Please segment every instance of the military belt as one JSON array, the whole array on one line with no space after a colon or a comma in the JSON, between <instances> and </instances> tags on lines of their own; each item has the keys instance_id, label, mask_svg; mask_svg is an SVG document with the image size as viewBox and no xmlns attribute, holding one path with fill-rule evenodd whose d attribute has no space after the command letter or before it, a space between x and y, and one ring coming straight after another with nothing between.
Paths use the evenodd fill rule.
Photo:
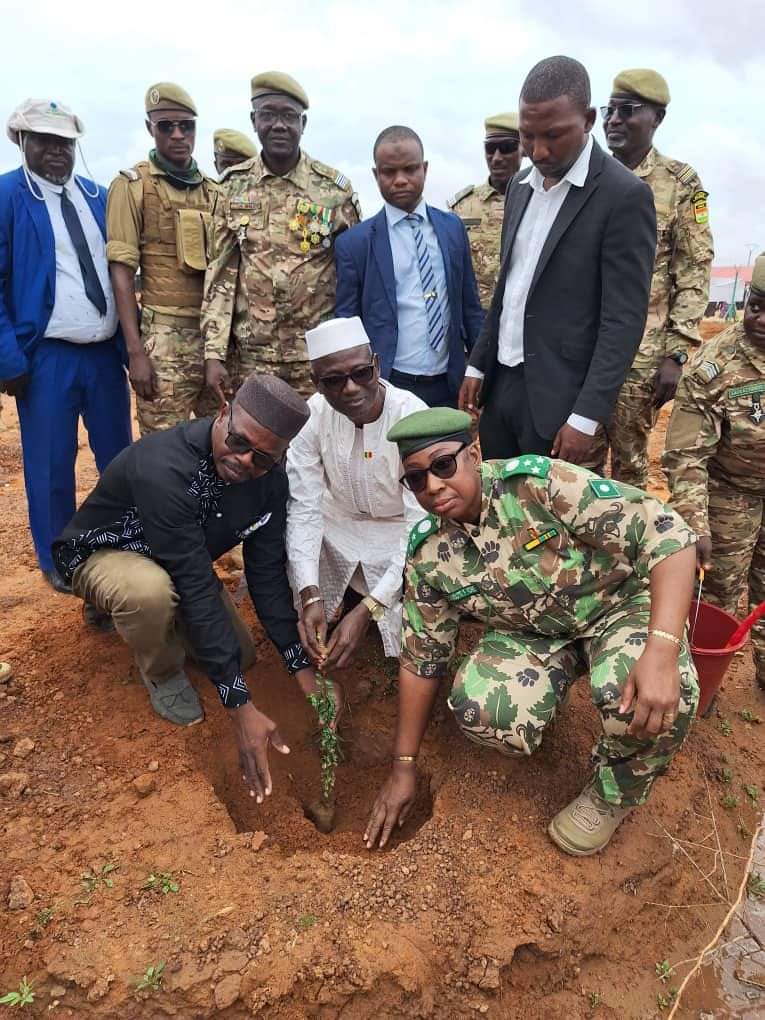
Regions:
<instances>
[{"instance_id":1,"label":"military belt","mask_svg":"<svg viewBox=\"0 0 765 1020\"><path fill-rule=\"evenodd\" d=\"M160 325L177 326L183 328L198 328L200 320L200 315L173 315L157 312L151 309L145 309L144 314L151 313L147 317L150 323Z\"/></svg>"}]
</instances>

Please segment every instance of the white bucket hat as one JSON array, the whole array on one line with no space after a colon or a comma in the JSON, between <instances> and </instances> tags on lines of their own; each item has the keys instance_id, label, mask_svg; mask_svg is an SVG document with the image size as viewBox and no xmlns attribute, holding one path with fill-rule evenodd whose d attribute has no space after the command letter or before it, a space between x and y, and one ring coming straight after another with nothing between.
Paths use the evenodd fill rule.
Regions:
<instances>
[{"instance_id":1,"label":"white bucket hat","mask_svg":"<svg viewBox=\"0 0 765 1020\"><path fill-rule=\"evenodd\" d=\"M19 105L9 117L6 129L8 137L15 144L19 144L19 132L45 133L72 140L79 139L85 132L84 123L69 108L54 100L29 98Z\"/></svg>"}]
</instances>

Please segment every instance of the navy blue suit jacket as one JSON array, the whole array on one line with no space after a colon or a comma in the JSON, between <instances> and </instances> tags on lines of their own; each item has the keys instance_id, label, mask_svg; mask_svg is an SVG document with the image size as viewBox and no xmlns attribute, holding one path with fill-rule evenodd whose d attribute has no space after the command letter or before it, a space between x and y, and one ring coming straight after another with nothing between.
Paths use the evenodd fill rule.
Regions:
<instances>
[{"instance_id":1,"label":"navy blue suit jacket","mask_svg":"<svg viewBox=\"0 0 765 1020\"><path fill-rule=\"evenodd\" d=\"M0 380L13 378L28 371L34 348L44 335L53 309L55 294L55 244L53 231L45 203L31 195L22 168L0 175ZM75 182L82 192L105 239L106 190L98 185L98 198L91 197L95 186L90 180L77 177ZM115 337L124 355L124 343L119 325Z\"/></svg>"},{"instance_id":2,"label":"navy blue suit jacket","mask_svg":"<svg viewBox=\"0 0 765 1020\"><path fill-rule=\"evenodd\" d=\"M382 377L388 378L393 367L398 339L398 325L395 278L385 207L379 213L342 233L335 242L337 281L335 313L338 317L359 316L362 320L374 351L379 355ZM457 393L464 375L466 349L469 353L481 330L484 314L479 300L466 229L457 215L426 206L443 256L450 313L448 377L450 388Z\"/></svg>"}]
</instances>

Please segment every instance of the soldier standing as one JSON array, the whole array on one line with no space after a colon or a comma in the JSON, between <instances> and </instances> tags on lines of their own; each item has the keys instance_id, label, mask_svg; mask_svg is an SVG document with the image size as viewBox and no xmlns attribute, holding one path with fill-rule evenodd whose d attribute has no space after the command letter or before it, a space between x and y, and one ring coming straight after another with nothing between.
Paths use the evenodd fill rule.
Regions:
<instances>
[{"instance_id":1,"label":"soldier standing","mask_svg":"<svg viewBox=\"0 0 765 1020\"><path fill-rule=\"evenodd\" d=\"M228 169L257 155L257 149L253 141L241 132L231 129L219 129L214 132L213 138L214 150L214 160L216 171L220 176Z\"/></svg>"},{"instance_id":2,"label":"soldier standing","mask_svg":"<svg viewBox=\"0 0 765 1020\"><path fill-rule=\"evenodd\" d=\"M213 237L202 312L202 325L207 383L222 399L252 371L277 374L306 397L313 392L304 339L305 331L333 315L336 279L333 246L336 235L360 221L359 203L346 176L311 157L300 148L309 101L304 89L289 75L277 71L257 74L251 81L252 118L263 152L225 173L214 211Z\"/></svg>"},{"instance_id":3,"label":"soldier standing","mask_svg":"<svg viewBox=\"0 0 765 1020\"><path fill-rule=\"evenodd\" d=\"M448 204L449 208L461 218L468 232L474 268L482 307L488 309L493 295L499 268L500 240L504 211L504 199L507 188L520 166L521 154L517 113L502 113L485 119L484 153L489 172L488 180L480 185L470 185L458 192Z\"/></svg>"},{"instance_id":4,"label":"soldier standing","mask_svg":"<svg viewBox=\"0 0 765 1020\"><path fill-rule=\"evenodd\" d=\"M699 536L697 550L699 565L709 571L703 596L734 615L747 588L751 608L765 600L765 363L765 254L755 260L750 293L742 320L707 342L689 363L678 390L669 427L663 461L671 491L671 503ZM757 683L765 691L765 619L755 624L752 632Z\"/></svg>"},{"instance_id":5,"label":"soldier standing","mask_svg":"<svg viewBox=\"0 0 765 1020\"><path fill-rule=\"evenodd\" d=\"M657 219L657 244L646 328L637 355L623 385L609 427L613 477L643 489L647 484L649 436L661 407L673 398L690 351L700 343L698 326L707 306L713 249L706 194L695 170L689 165L662 155L653 146L653 135L664 119L670 95L666 80L654 70L636 69L621 72L615 79L608 106L601 108L608 147L616 158L646 181L653 192Z\"/></svg>"},{"instance_id":6,"label":"soldier standing","mask_svg":"<svg viewBox=\"0 0 765 1020\"><path fill-rule=\"evenodd\" d=\"M197 110L189 94L177 84L162 82L148 88L145 100L146 126L155 143L148 159L120 172L110 186L107 205L107 254L120 320L128 349L130 381L136 393L139 428L143 434L211 413L215 407L214 395L205 391L203 353L199 322L206 265L206 241L216 183L202 173L193 158ZM136 312L135 273L141 269L141 299L140 332Z\"/></svg>"}]
</instances>

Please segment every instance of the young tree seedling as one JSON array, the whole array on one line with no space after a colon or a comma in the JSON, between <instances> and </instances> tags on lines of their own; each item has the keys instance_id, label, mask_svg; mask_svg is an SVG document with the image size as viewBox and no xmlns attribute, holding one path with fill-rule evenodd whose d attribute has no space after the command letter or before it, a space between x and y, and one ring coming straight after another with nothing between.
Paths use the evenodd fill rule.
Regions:
<instances>
[{"instance_id":1,"label":"young tree seedling","mask_svg":"<svg viewBox=\"0 0 765 1020\"><path fill-rule=\"evenodd\" d=\"M331 804L335 781L335 772L338 761L338 739L336 731L332 725L335 721L337 708L335 701L333 686L331 680L318 671L316 675L318 692L308 695L308 699L318 716L321 728L320 733L321 778L322 798L326 804Z\"/></svg>"},{"instance_id":2,"label":"young tree seedling","mask_svg":"<svg viewBox=\"0 0 765 1020\"><path fill-rule=\"evenodd\" d=\"M655 964L655 970L656 974L662 982L666 982L672 975L675 972L667 959Z\"/></svg>"}]
</instances>

